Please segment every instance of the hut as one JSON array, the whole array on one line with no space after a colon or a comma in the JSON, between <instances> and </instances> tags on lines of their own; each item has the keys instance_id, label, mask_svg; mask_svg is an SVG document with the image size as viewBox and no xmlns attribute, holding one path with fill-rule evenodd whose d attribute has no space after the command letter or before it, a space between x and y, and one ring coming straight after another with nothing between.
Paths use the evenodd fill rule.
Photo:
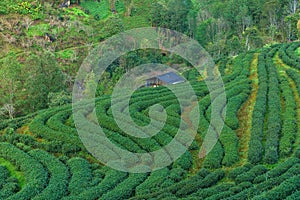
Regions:
<instances>
[{"instance_id":1,"label":"hut","mask_svg":"<svg viewBox=\"0 0 300 200\"><path fill-rule=\"evenodd\" d=\"M173 72L169 72L164 74L163 74L147 79L146 80L146 86L149 87L155 87L161 85L165 85L176 84L185 82L185 79L184 79L180 76Z\"/></svg>"}]
</instances>

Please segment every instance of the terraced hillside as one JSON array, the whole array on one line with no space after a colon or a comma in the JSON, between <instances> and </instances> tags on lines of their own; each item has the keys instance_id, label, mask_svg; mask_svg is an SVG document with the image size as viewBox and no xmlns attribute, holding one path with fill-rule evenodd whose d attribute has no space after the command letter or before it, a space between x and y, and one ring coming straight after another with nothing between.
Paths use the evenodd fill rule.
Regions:
<instances>
[{"instance_id":1,"label":"terraced hillside","mask_svg":"<svg viewBox=\"0 0 300 200\"><path fill-rule=\"evenodd\" d=\"M299 53L300 42L270 46L232 58L220 60L217 65L223 77L227 98L227 110L224 129L212 151L205 158L199 159L198 152L210 122L211 100L205 83L193 69L183 74L190 82L199 100L200 120L197 136L187 152L171 165L158 171L136 174L117 171L104 166L91 156L84 147L79 138L73 122L71 105L44 110L22 118L1 122L0 153L0 199L89 199L237 199L300 199L300 60ZM149 139L139 139L125 134L118 127L112 116L110 96L105 96L96 100L96 110L99 123L110 140L121 148L134 152L147 152L156 150L169 143L177 132L179 123L180 109L177 101L171 91L164 87L143 88L135 92L130 101L130 112L136 123L142 125L149 123L148 112L150 106L159 103L166 108L168 116L166 124L158 134Z\"/></svg>"}]
</instances>

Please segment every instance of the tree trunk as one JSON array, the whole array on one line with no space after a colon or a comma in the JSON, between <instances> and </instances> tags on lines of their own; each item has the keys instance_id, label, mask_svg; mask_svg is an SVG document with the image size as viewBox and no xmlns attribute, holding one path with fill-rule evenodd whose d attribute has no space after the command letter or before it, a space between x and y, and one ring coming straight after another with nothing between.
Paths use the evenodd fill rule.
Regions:
<instances>
[{"instance_id":1,"label":"tree trunk","mask_svg":"<svg viewBox=\"0 0 300 200\"><path fill-rule=\"evenodd\" d=\"M114 11L116 10L115 5L115 0L110 0L110 5L111 11L115 10Z\"/></svg>"}]
</instances>

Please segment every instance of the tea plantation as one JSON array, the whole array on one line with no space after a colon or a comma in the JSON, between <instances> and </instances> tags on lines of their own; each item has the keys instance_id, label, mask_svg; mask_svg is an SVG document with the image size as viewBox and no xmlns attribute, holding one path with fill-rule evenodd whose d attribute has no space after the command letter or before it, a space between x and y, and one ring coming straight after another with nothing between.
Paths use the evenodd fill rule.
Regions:
<instances>
[{"instance_id":1,"label":"tea plantation","mask_svg":"<svg viewBox=\"0 0 300 200\"><path fill-rule=\"evenodd\" d=\"M227 109L224 127L218 141L210 153L203 158L199 158L198 154L210 122L212 100L205 82L195 70L189 70L183 74L191 84L198 98L198 105L187 106L199 106L200 114L199 127L195 139L187 152L168 167L149 173L128 173L115 170L103 165L89 154L79 138L72 116L72 105L63 106L39 111L31 115L0 122L0 199L20 200L24 199L62 199L66 200L119 199L183 199L187 200L214 199L279 199L300 199L300 60L298 53L300 42L295 43L279 44L242 54L236 57L218 60L217 65L224 81L227 99ZM112 115L110 95L96 99L97 120L107 136L112 142L122 148L132 152L150 152L168 144L177 133L181 111L175 96L164 86L153 88L141 88L135 92L130 101L131 116L137 124L149 124L149 107L158 103L164 107L168 115L166 124L158 134L148 139L142 139L127 135L118 127Z\"/></svg>"}]
</instances>

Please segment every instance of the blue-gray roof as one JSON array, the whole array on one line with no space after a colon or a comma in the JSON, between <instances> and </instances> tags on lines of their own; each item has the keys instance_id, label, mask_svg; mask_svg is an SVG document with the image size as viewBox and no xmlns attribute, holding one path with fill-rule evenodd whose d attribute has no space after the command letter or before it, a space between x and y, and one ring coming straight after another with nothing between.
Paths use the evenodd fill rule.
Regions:
<instances>
[{"instance_id":1,"label":"blue-gray roof","mask_svg":"<svg viewBox=\"0 0 300 200\"><path fill-rule=\"evenodd\" d=\"M180 83L185 81L182 77L173 72L168 72L168 73L157 76L155 77L162 81L169 84L173 84Z\"/></svg>"}]
</instances>

